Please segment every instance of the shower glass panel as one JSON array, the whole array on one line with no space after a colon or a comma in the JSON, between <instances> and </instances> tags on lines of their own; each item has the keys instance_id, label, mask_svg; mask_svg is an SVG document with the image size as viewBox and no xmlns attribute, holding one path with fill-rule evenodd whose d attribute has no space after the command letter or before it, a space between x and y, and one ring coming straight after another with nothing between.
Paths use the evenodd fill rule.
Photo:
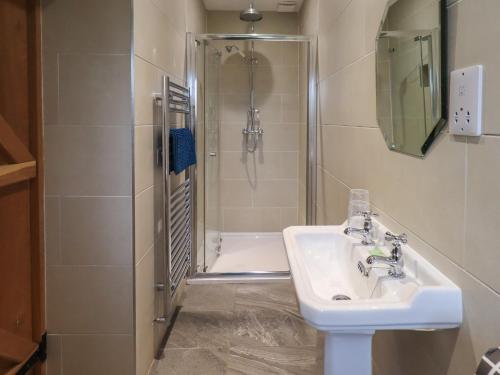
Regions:
<instances>
[{"instance_id":1,"label":"shower glass panel","mask_svg":"<svg viewBox=\"0 0 500 375\"><path fill-rule=\"evenodd\" d=\"M205 127L204 131L205 157L205 238L204 269L205 271L211 267L215 261L219 253L221 245L221 226L220 195L221 191L220 186L220 109L219 96L221 53L209 41L205 41L203 45L205 57L205 96L204 107Z\"/></svg>"},{"instance_id":2,"label":"shower glass panel","mask_svg":"<svg viewBox=\"0 0 500 375\"><path fill-rule=\"evenodd\" d=\"M204 145L202 152L198 151L198 189L203 192L203 202L198 201L198 216L203 210L203 251L198 250L198 277L257 277L280 278L290 274L282 236L283 228L294 225L314 224L315 183L316 85L315 64L316 40L305 36L284 35L204 34L195 37L197 67L195 75L198 83L197 142ZM205 168L201 177L200 168Z\"/></svg>"}]
</instances>

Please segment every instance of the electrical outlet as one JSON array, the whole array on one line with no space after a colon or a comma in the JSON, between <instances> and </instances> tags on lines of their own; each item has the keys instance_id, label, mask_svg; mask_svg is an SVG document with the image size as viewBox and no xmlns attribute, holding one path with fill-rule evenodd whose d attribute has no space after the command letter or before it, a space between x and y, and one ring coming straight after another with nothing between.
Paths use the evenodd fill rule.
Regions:
<instances>
[{"instance_id":1,"label":"electrical outlet","mask_svg":"<svg viewBox=\"0 0 500 375\"><path fill-rule=\"evenodd\" d=\"M483 96L483 66L478 65L467 68L454 71L451 73L450 92L450 110L449 117L451 134L469 136L480 136L482 133L482 118Z\"/></svg>"}]
</instances>

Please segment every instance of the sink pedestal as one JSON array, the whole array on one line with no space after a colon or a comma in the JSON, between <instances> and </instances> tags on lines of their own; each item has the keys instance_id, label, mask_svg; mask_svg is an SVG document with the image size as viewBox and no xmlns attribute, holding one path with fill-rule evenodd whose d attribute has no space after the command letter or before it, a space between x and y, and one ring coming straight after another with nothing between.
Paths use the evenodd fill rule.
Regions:
<instances>
[{"instance_id":1,"label":"sink pedestal","mask_svg":"<svg viewBox=\"0 0 500 375\"><path fill-rule=\"evenodd\" d=\"M356 332L327 332L325 344L324 363L324 375L345 375L349 374L362 375L372 375L372 355L371 351L372 343L372 338L375 331L358 331Z\"/></svg>"}]
</instances>

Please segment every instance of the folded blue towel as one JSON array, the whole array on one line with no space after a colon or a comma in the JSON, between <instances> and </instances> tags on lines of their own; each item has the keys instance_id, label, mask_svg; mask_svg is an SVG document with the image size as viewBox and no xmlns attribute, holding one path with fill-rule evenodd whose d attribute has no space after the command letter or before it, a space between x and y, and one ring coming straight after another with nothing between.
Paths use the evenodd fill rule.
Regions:
<instances>
[{"instance_id":1,"label":"folded blue towel","mask_svg":"<svg viewBox=\"0 0 500 375\"><path fill-rule=\"evenodd\" d=\"M181 128L179 129L175 128L170 130L170 134L169 138L170 142L170 172L174 171L176 175L180 173L190 166L196 164L196 154L194 137L189 129L185 128Z\"/></svg>"}]
</instances>

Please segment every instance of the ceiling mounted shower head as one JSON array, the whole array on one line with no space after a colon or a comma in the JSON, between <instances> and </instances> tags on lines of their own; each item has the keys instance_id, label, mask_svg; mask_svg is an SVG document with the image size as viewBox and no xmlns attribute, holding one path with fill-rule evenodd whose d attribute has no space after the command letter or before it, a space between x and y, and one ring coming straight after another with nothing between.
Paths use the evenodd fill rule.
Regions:
<instances>
[{"instance_id":1,"label":"ceiling mounted shower head","mask_svg":"<svg viewBox=\"0 0 500 375\"><path fill-rule=\"evenodd\" d=\"M244 10L240 13L240 20L247 22L257 22L261 20L262 20L263 16L258 10L253 7L253 3L250 3L250 5L248 9Z\"/></svg>"}]
</instances>

